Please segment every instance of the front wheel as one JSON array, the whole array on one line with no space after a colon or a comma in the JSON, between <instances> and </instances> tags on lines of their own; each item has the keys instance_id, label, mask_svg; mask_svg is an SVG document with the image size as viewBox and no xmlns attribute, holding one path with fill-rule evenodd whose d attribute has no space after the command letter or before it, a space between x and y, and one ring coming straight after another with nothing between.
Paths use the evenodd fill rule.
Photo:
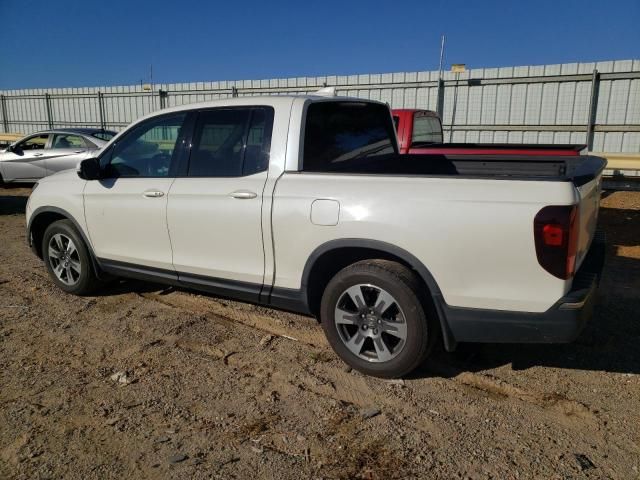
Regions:
<instances>
[{"instance_id":1,"label":"front wheel","mask_svg":"<svg viewBox=\"0 0 640 480\"><path fill-rule=\"evenodd\" d=\"M426 358L433 343L435 330L423 307L421 285L414 273L406 267L395 262L384 260L365 260L348 266L336 274L326 287L321 304L321 322L328 340L335 351L346 363L365 374L386 378L396 378L410 373Z\"/></svg>"},{"instance_id":2,"label":"front wheel","mask_svg":"<svg viewBox=\"0 0 640 480\"><path fill-rule=\"evenodd\" d=\"M58 287L68 293L79 295L84 295L92 293L102 284L95 274L88 249L74 225L68 220L60 220L51 224L44 233L42 247L43 258L50 277Z\"/></svg>"}]
</instances>

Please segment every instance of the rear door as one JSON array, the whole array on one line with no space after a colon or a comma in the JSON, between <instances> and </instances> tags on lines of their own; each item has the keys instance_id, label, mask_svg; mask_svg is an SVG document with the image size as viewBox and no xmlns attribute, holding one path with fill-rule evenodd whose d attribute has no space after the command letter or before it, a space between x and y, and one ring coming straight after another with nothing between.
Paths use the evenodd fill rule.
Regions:
<instances>
[{"instance_id":1,"label":"rear door","mask_svg":"<svg viewBox=\"0 0 640 480\"><path fill-rule=\"evenodd\" d=\"M100 259L110 261L113 266L127 268L121 263L145 266L162 271L173 271L171 246L166 223L168 191L176 176L174 168L184 145L183 137L186 114L181 112L152 118L142 122L128 132L118 141L110 146L100 157L100 162L105 178L87 182L84 191L86 221L95 253Z\"/></svg>"},{"instance_id":2,"label":"rear door","mask_svg":"<svg viewBox=\"0 0 640 480\"><path fill-rule=\"evenodd\" d=\"M0 167L3 179L6 181L23 181L36 180L45 177L47 173L46 161L48 152L47 147L49 143L50 134L38 134L26 138L16 144L13 150L0 153Z\"/></svg>"},{"instance_id":3,"label":"rear door","mask_svg":"<svg viewBox=\"0 0 640 480\"><path fill-rule=\"evenodd\" d=\"M64 133L53 133L51 144L48 154L47 169L49 174L64 170L76 168L78 163L83 159L87 158L89 150L89 146L86 140L80 135Z\"/></svg>"},{"instance_id":4,"label":"rear door","mask_svg":"<svg viewBox=\"0 0 640 480\"><path fill-rule=\"evenodd\" d=\"M181 176L175 180L169 193L167 217L173 253L173 265L182 281L203 287L212 286L218 291L231 288L236 296L255 301L263 283L264 261L261 218L263 189L266 182L274 111L269 107L238 107L206 110L199 112L194 131L191 152Z\"/></svg>"}]
</instances>

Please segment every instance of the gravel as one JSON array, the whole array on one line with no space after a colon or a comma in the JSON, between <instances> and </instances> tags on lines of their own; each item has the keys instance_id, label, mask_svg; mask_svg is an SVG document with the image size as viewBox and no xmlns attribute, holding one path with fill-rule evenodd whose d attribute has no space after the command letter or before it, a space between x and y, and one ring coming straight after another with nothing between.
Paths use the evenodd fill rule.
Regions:
<instances>
[{"instance_id":1,"label":"gravel","mask_svg":"<svg viewBox=\"0 0 640 480\"><path fill-rule=\"evenodd\" d=\"M609 254L594 317L578 340L570 345L464 345L453 355L436 348L430 360L402 383L370 378L349 369L333 354L315 320L275 310L139 282L117 282L93 298L70 297L52 285L41 262L26 247L23 210L29 189L0 190L0 434L0 478L24 479L51 478L185 478L371 479L418 478L637 478L640 460L640 358L637 353L640 340L640 193L618 192L605 197L599 222L610 238ZM109 377L123 373L133 382L125 385Z\"/></svg>"}]
</instances>

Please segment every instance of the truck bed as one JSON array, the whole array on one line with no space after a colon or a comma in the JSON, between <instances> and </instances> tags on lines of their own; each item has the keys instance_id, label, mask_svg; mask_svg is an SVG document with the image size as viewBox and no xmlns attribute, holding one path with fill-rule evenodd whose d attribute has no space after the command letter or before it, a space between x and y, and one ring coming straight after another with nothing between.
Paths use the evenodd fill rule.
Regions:
<instances>
[{"instance_id":1,"label":"truck bed","mask_svg":"<svg viewBox=\"0 0 640 480\"><path fill-rule=\"evenodd\" d=\"M514 155L539 156L577 156L587 146L578 144L513 144L487 143L455 143L427 144L415 143L410 146L409 153L415 155L431 154L452 155Z\"/></svg>"},{"instance_id":2,"label":"truck bed","mask_svg":"<svg viewBox=\"0 0 640 480\"><path fill-rule=\"evenodd\" d=\"M541 156L467 155L391 155L354 159L342 164L334 164L334 171L344 173L378 174L389 175L458 176L468 178L558 181L571 181L577 186L583 185L597 177L606 166L606 160L593 156Z\"/></svg>"}]
</instances>

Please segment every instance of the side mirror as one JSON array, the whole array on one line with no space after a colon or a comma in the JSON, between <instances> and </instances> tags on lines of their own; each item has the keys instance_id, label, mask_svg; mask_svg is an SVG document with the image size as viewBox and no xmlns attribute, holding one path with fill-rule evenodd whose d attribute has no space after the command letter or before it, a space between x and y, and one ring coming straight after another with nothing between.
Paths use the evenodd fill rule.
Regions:
<instances>
[{"instance_id":1,"label":"side mirror","mask_svg":"<svg viewBox=\"0 0 640 480\"><path fill-rule=\"evenodd\" d=\"M22 149L18 146L20 145L13 144L8 146L7 151L14 153L19 155L22 154Z\"/></svg>"},{"instance_id":2,"label":"side mirror","mask_svg":"<svg viewBox=\"0 0 640 480\"><path fill-rule=\"evenodd\" d=\"M81 161L78 167L77 172L79 177L85 180L97 180L102 177L99 162L97 158L89 158Z\"/></svg>"}]
</instances>

